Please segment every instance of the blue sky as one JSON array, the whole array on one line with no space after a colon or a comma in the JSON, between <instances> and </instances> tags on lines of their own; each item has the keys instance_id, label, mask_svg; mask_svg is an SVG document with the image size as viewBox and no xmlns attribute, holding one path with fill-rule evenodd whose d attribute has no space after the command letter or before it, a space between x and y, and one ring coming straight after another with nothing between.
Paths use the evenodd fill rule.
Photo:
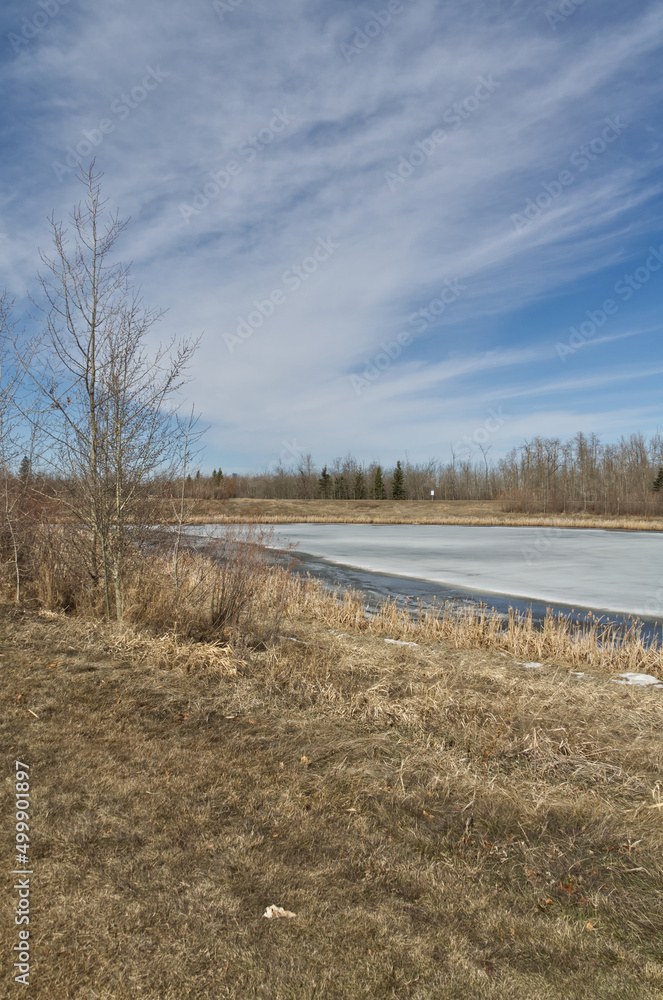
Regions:
<instances>
[{"instance_id":1,"label":"blue sky","mask_svg":"<svg viewBox=\"0 0 663 1000\"><path fill-rule=\"evenodd\" d=\"M148 304L168 309L157 336L204 333L184 406L194 401L208 429L205 464L233 472L266 467L308 451L321 463L350 450L360 459L447 459L454 448L488 446L496 457L524 438L596 431L604 440L661 428L661 291L663 287L662 3L597 0L546 2L395 0L384 3L251 0L117 0L103 4L5 1L0 12L1 86L0 278L26 312L39 264L37 248L48 249L50 212L63 219L82 194L74 166L96 155L109 202L132 220L120 247Z\"/></svg>"}]
</instances>

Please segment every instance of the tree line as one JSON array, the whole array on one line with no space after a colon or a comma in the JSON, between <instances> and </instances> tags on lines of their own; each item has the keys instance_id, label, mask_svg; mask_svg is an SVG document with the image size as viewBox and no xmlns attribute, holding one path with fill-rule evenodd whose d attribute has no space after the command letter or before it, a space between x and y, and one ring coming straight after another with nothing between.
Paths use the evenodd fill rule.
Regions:
<instances>
[{"instance_id":1,"label":"tree line","mask_svg":"<svg viewBox=\"0 0 663 1000\"><path fill-rule=\"evenodd\" d=\"M365 464L348 455L317 468L310 454L303 455L289 466L281 465L258 474L229 476L216 469L211 477L198 473L186 482L186 496L213 499L236 497L273 499L396 500L497 500L505 510L542 513L579 512L614 515L663 513L663 437L659 432L648 438L635 433L614 443L602 443L597 435L579 432L570 439L536 437L512 449L509 453L493 462L484 450L477 459L469 451L453 454L448 462L429 461L417 464L404 459L389 469L376 462Z\"/></svg>"}]
</instances>

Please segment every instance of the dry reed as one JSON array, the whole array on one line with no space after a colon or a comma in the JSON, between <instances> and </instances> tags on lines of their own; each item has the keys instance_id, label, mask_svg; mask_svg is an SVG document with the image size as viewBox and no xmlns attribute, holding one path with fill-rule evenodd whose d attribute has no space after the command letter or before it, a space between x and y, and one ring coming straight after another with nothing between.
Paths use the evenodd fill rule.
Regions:
<instances>
[{"instance_id":1,"label":"dry reed","mask_svg":"<svg viewBox=\"0 0 663 1000\"><path fill-rule=\"evenodd\" d=\"M522 615L511 609L506 616L484 606L475 607L459 606L452 602L426 609L420 602L414 607L387 599L374 610L367 609L364 596L356 591L329 591L319 581L292 577L283 571L276 571L265 580L265 600L277 592L286 602L286 613L293 618L305 616L334 628L349 628L398 640L421 642L441 641L456 648L477 648L501 650L531 661L552 661L572 666L587 666L608 672L647 672L663 680L663 651L658 640L646 641L638 624L634 623L623 629L595 616L583 622L575 622L568 616L559 616L548 609L544 622L537 628L530 613Z\"/></svg>"}]
</instances>

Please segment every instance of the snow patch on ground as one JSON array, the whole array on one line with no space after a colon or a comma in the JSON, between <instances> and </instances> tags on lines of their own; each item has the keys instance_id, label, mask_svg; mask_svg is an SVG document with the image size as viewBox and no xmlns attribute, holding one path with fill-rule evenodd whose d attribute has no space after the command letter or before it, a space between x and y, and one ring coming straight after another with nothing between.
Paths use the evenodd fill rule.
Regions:
<instances>
[{"instance_id":1,"label":"snow patch on ground","mask_svg":"<svg viewBox=\"0 0 663 1000\"><path fill-rule=\"evenodd\" d=\"M663 688L663 684L654 676L642 673L637 673L627 672L619 675L621 679L613 679L613 683L646 687L651 686Z\"/></svg>"},{"instance_id":2,"label":"snow patch on ground","mask_svg":"<svg viewBox=\"0 0 663 1000\"><path fill-rule=\"evenodd\" d=\"M535 669L542 668L543 664L536 662L527 662L517 661L516 660L517 664L529 669Z\"/></svg>"},{"instance_id":3,"label":"snow patch on ground","mask_svg":"<svg viewBox=\"0 0 663 1000\"><path fill-rule=\"evenodd\" d=\"M419 643L403 641L386 638L384 642L397 645L403 646L407 646L418 647Z\"/></svg>"}]
</instances>

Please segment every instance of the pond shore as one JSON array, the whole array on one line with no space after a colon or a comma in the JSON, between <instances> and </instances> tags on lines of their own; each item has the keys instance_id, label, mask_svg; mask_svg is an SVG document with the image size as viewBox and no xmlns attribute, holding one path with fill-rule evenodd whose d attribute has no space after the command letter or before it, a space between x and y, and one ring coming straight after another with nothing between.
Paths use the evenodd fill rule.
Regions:
<instances>
[{"instance_id":1,"label":"pond shore","mask_svg":"<svg viewBox=\"0 0 663 1000\"><path fill-rule=\"evenodd\" d=\"M224 500L190 499L185 500L185 518L187 524L220 523L341 523L404 524L445 524L501 526L530 526L652 531L663 531L663 517L625 516L612 516L589 513L555 514L510 512L502 510L498 501L290 500L238 498ZM174 516L165 509L165 519L173 521Z\"/></svg>"}]
</instances>

